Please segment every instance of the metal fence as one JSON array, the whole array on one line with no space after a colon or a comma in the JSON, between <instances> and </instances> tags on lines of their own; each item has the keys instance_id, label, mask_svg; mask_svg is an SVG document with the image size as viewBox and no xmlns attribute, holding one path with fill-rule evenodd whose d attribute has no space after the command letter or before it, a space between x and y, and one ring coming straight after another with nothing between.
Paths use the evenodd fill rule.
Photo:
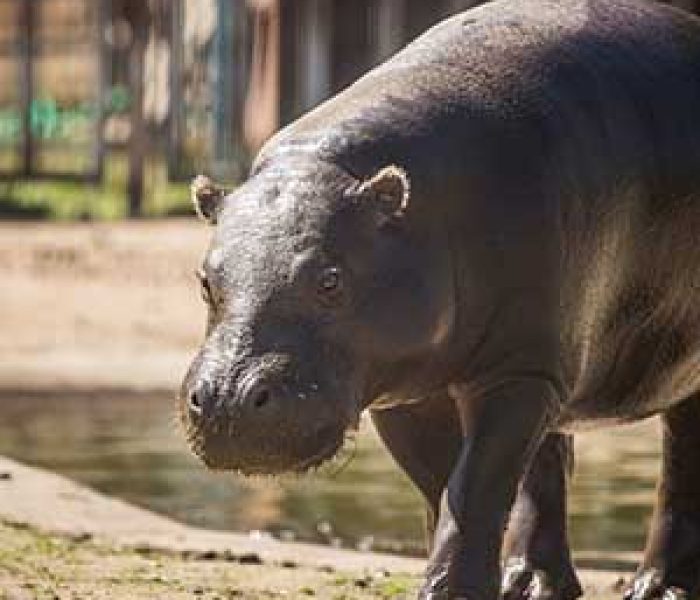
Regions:
<instances>
[{"instance_id":1,"label":"metal fence","mask_svg":"<svg viewBox=\"0 0 700 600\"><path fill-rule=\"evenodd\" d=\"M169 179L183 179L202 169L233 180L244 176L252 155L268 135L345 86L441 18L479 3L469 0L202 0L0 0L0 178L76 178L96 181L101 179L106 152L118 148L128 153L133 213L139 210L144 161L155 154L167 164ZM674 0L674 4L697 11L700 0Z\"/></svg>"},{"instance_id":2,"label":"metal fence","mask_svg":"<svg viewBox=\"0 0 700 600\"><path fill-rule=\"evenodd\" d=\"M107 2L100 0L0 0L0 174L5 177L100 179L104 152L100 134L104 117L105 75L108 68L100 25L106 21Z\"/></svg>"}]
</instances>

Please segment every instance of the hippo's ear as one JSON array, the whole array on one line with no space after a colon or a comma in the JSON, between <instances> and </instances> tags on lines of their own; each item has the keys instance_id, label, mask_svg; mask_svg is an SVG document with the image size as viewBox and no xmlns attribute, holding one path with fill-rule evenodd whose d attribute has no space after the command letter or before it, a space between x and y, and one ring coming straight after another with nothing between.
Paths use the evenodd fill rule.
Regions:
<instances>
[{"instance_id":1,"label":"hippo's ear","mask_svg":"<svg viewBox=\"0 0 700 600\"><path fill-rule=\"evenodd\" d=\"M198 215L204 220L211 224L215 224L224 199L226 195L226 191L215 183L205 175L198 175L193 181L191 185L191 195L193 204Z\"/></svg>"},{"instance_id":2,"label":"hippo's ear","mask_svg":"<svg viewBox=\"0 0 700 600\"><path fill-rule=\"evenodd\" d=\"M371 178L361 184L358 191L361 196L367 197L375 201L384 217L389 218L402 217L408 207L410 196L410 180L405 170L395 165L391 165L383 168Z\"/></svg>"}]
</instances>

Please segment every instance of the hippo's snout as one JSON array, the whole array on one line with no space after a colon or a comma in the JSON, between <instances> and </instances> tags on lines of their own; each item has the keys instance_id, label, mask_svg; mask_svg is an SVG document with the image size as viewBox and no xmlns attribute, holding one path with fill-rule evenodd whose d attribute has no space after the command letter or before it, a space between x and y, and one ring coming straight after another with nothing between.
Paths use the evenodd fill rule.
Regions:
<instances>
[{"instance_id":1,"label":"hippo's snout","mask_svg":"<svg viewBox=\"0 0 700 600\"><path fill-rule=\"evenodd\" d=\"M194 421L218 420L237 413L240 418L246 413L252 413L264 409L270 412L283 405L282 394L279 387L259 377L249 377L247 381L240 385L233 398L229 404L221 401L214 385L205 380L196 383L193 388L185 393L190 418Z\"/></svg>"},{"instance_id":2,"label":"hippo's snout","mask_svg":"<svg viewBox=\"0 0 700 600\"><path fill-rule=\"evenodd\" d=\"M295 382L289 374L270 373L260 368L249 369L228 386L212 378L190 373L183 384L180 401L182 418L192 450L211 468L218 470L234 470L249 474L273 474L290 471L303 471L332 457L343 444L347 422L336 411L328 409L332 404L322 397L320 386L315 383L305 385Z\"/></svg>"}]
</instances>

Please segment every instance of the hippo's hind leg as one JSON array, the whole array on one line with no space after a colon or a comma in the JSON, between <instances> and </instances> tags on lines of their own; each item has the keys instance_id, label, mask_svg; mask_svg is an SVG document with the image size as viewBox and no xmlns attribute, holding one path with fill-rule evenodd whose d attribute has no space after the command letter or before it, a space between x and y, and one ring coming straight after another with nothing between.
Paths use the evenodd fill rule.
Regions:
<instances>
[{"instance_id":1,"label":"hippo's hind leg","mask_svg":"<svg viewBox=\"0 0 700 600\"><path fill-rule=\"evenodd\" d=\"M643 562L626 595L628 600L697 598L700 594L700 396L695 396L672 408L664 417L662 474L658 489L658 496Z\"/></svg>"},{"instance_id":2,"label":"hippo's hind leg","mask_svg":"<svg viewBox=\"0 0 700 600\"><path fill-rule=\"evenodd\" d=\"M503 582L503 597L507 600L526 598L556 598L570 600L581 596L582 592L571 561L567 534L566 495L567 479L573 463L572 437L561 434L549 434L540 446L520 486L510 517L504 543L505 564Z\"/></svg>"},{"instance_id":3,"label":"hippo's hind leg","mask_svg":"<svg viewBox=\"0 0 700 600\"><path fill-rule=\"evenodd\" d=\"M545 439L534 459L527 476L522 482L510 521L504 547L506 562L504 598L511 600L522 598L570 600L579 596L581 591L570 561L566 535L565 494L567 464L571 462L570 440L565 436L553 434ZM385 410L373 411L372 417L379 434L395 459L422 492L428 504L428 543L432 544L442 495L463 444L462 433L452 401L446 393L417 404L408 404ZM433 564L428 565L428 581L421 596L427 600L447 598L447 558L442 566L433 556Z\"/></svg>"}]
</instances>

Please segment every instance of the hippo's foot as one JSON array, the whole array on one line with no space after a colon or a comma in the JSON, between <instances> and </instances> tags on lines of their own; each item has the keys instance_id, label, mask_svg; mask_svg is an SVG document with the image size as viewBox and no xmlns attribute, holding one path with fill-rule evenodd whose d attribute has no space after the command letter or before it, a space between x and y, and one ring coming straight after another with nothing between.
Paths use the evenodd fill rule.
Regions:
<instances>
[{"instance_id":1,"label":"hippo's foot","mask_svg":"<svg viewBox=\"0 0 700 600\"><path fill-rule=\"evenodd\" d=\"M458 593L456 594L450 594L448 587L448 566L444 565L429 573L425 582L418 595L418 600L471 600L469 596Z\"/></svg>"},{"instance_id":2,"label":"hippo's foot","mask_svg":"<svg viewBox=\"0 0 700 600\"><path fill-rule=\"evenodd\" d=\"M527 559L520 557L515 557L507 560L504 568L502 582L502 600L574 600L582 595L582 590L572 566L568 564L554 572L550 572L534 567Z\"/></svg>"},{"instance_id":3,"label":"hippo's foot","mask_svg":"<svg viewBox=\"0 0 700 600\"><path fill-rule=\"evenodd\" d=\"M625 600L682 600L700 597L700 515L693 511L667 508L657 513L654 519L645 558L624 596Z\"/></svg>"},{"instance_id":4,"label":"hippo's foot","mask_svg":"<svg viewBox=\"0 0 700 600\"><path fill-rule=\"evenodd\" d=\"M624 600L689 600L691 596L689 592L681 588L664 584L665 577L660 569L653 568L646 569L637 574L624 596Z\"/></svg>"},{"instance_id":5,"label":"hippo's foot","mask_svg":"<svg viewBox=\"0 0 700 600\"><path fill-rule=\"evenodd\" d=\"M582 589L572 567L565 569L557 575L550 575L542 569L535 568L523 558L510 558L504 566L501 590L501 600L574 600L582 595ZM441 570L436 569L429 575L418 596L418 600L454 600L454 596L449 596L447 567ZM665 600L686 600L684 596L663 598Z\"/></svg>"},{"instance_id":6,"label":"hippo's foot","mask_svg":"<svg viewBox=\"0 0 700 600\"><path fill-rule=\"evenodd\" d=\"M448 581L448 564L441 564L439 565L431 565L428 571L425 582L419 592L418 596L418 600L449 600Z\"/></svg>"}]
</instances>

